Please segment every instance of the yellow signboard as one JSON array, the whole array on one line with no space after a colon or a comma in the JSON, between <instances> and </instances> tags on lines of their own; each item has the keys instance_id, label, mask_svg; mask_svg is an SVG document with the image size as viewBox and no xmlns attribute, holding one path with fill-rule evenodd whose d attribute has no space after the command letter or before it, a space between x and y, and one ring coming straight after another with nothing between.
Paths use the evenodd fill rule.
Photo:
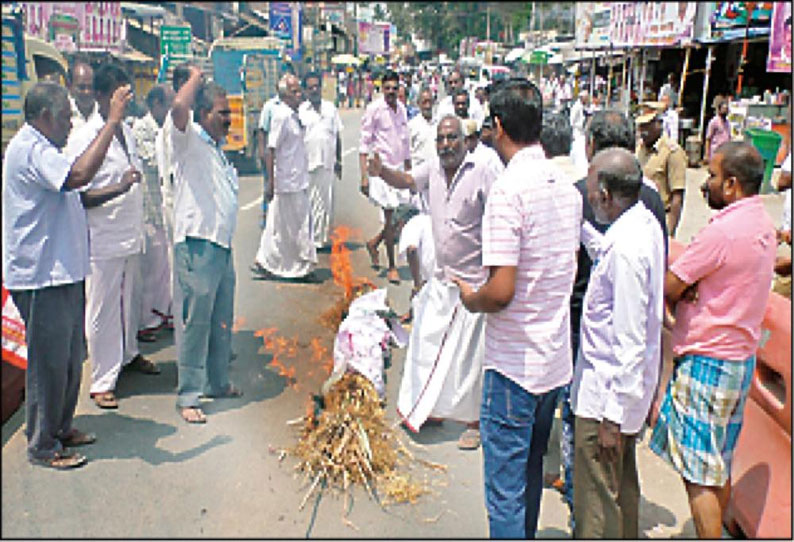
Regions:
<instances>
[{"instance_id":1,"label":"yellow signboard","mask_svg":"<svg viewBox=\"0 0 794 542\"><path fill-rule=\"evenodd\" d=\"M245 128L245 124L243 102L243 97L239 95L228 96L228 100L231 112L231 125L226 139L226 143L222 148L226 151L240 151L246 149L247 139Z\"/></svg>"}]
</instances>

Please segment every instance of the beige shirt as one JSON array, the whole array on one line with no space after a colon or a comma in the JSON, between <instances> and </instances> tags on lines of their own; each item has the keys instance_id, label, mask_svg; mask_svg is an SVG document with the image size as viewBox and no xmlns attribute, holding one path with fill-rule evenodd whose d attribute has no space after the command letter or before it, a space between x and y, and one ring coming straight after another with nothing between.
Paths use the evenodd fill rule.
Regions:
<instances>
[{"instance_id":1,"label":"beige shirt","mask_svg":"<svg viewBox=\"0 0 794 542\"><path fill-rule=\"evenodd\" d=\"M677 190L684 190L686 186L686 177L687 157L685 151L676 143L669 140L665 135L661 135L651 149L646 149L641 141L637 148L636 155L642 167L644 175L650 179L656 184L667 211L669 211L673 192Z\"/></svg>"}]
</instances>

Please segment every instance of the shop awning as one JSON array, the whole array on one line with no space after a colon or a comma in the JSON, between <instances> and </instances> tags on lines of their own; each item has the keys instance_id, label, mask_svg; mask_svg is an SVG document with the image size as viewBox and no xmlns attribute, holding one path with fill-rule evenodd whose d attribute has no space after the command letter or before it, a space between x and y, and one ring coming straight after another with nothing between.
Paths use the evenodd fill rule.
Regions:
<instances>
[{"instance_id":1,"label":"shop awning","mask_svg":"<svg viewBox=\"0 0 794 542\"><path fill-rule=\"evenodd\" d=\"M141 52L134 49L129 49L122 52L117 52L111 51L111 53L114 57L124 61L127 61L143 63L154 63L155 59Z\"/></svg>"},{"instance_id":2,"label":"shop awning","mask_svg":"<svg viewBox=\"0 0 794 542\"><path fill-rule=\"evenodd\" d=\"M510 63L518 60L525 54L526 50L523 48L514 48L509 52L505 55L504 60L505 63Z\"/></svg>"},{"instance_id":3,"label":"shop awning","mask_svg":"<svg viewBox=\"0 0 794 542\"><path fill-rule=\"evenodd\" d=\"M149 4L144 4L129 2L122 2L121 4L122 12L126 15L142 18L163 18L168 11L163 7Z\"/></svg>"}]
</instances>

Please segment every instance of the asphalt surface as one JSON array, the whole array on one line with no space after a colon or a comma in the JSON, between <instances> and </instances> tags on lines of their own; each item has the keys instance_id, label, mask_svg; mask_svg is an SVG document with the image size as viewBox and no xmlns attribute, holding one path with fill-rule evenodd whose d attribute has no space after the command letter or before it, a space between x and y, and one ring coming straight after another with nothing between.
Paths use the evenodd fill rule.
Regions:
<instances>
[{"instance_id":1,"label":"asphalt surface","mask_svg":"<svg viewBox=\"0 0 794 542\"><path fill-rule=\"evenodd\" d=\"M172 335L163 332L157 343L142 344L142 351L164 370L159 377L123 372L117 387L120 409L102 412L88 397L89 363L84 366L82 388L74 426L98 434L98 441L84 450L90 461L85 467L67 473L31 466L25 458L24 408L2 426L2 538L239 538L485 538L488 533L483 491L481 450L460 452L455 443L464 426L454 423L426 429L414 437L398 429L414 454L448 467L446 474L416 466L411 472L431 490L416 503L382 508L362 489L356 488L346 524L342 519L344 500L327 489L298 510L308 485L295 471L296 460L289 455L281 460L279 451L296 444L296 430L285 423L302 415L309 394L317 392L325 377L319 363L312 360L312 338L332 351L333 333L320 325L317 317L342 295L331 279L328 253L318 255L321 284L296 284L252 280L248 269L259 243L262 184L259 175L241 178L239 198L240 206L234 251L237 279L233 348L238 357L232 362L231 378L244 392L243 398L211 400L203 404L209 422L202 426L185 424L175 408L176 365ZM343 179L337 184L335 224L351 226L356 230L348 243L355 276L366 276L389 291L390 304L401 314L408 308L410 281L407 266L400 269L403 281L397 286L388 284L382 273L372 269L363 242L379 229L379 213L358 191L358 127L362 110L343 110ZM643 440L637 451L641 482L640 535L651 538L694 537L685 491L676 473L648 450ZM569 538L567 511L559 492L544 488L538 538ZM279 336L298 340L296 356L283 360L287 369L295 368L295 379L287 380L273 367L256 331L275 327ZM703 170L691 170L680 239L686 241L708 220L708 212L695 188L703 179ZM387 374L387 414L392 421L405 351L395 349L393 363ZM558 428L554 428L545 470L552 471L559 466ZM779 222L782 197L766 196L771 215Z\"/></svg>"}]
</instances>

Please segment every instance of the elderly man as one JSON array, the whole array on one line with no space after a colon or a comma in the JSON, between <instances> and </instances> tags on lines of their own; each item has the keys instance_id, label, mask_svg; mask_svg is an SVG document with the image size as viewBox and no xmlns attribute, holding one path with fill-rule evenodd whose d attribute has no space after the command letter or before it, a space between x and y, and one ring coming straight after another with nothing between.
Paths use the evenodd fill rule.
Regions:
<instances>
[{"instance_id":1,"label":"elderly man","mask_svg":"<svg viewBox=\"0 0 794 542\"><path fill-rule=\"evenodd\" d=\"M413 299L412 306L415 322L412 329L397 406L398 413L410 430L417 431L431 415L434 419L450 418L467 423L468 429L462 434L458 444L462 449L476 449L480 443L478 427L482 371L484 316L470 313L461 305L458 289L450 280L454 275L479 285L486 279L481 262L481 238L482 216L489 190L495 178L494 172L483 164L478 164L465 148L460 118L448 114L439 121L436 140L438 157L406 173L383 166L377 152L370 163L370 172L393 186L427 193L436 257L435 269L432 277Z\"/></svg>"},{"instance_id":2,"label":"elderly man","mask_svg":"<svg viewBox=\"0 0 794 542\"><path fill-rule=\"evenodd\" d=\"M234 305L235 278L232 240L236 226L238 183L236 171L228 161L221 148L231 123L231 114L224 88L212 83L203 83L201 69L190 65L189 78L176 94L171 112L173 124L170 134L170 144L173 154L176 192L174 206L174 242L175 306L179 307L175 326L177 333L177 365L178 371L177 406L183 419L189 423L206 423L206 418L199 405L199 397L239 397L243 392L230 383L228 374L231 355L231 333ZM196 123L189 120L193 107Z\"/></svg>"},{"instance_id":3,"label":"elderly man","mask_svg":"<svg viewBox=\"0 0 794 542\"><path fill-rule=\"evenodd\" d=\"M52 83L39 83L28 92L24 103L25 123L10 141L4 157L2 177L2 232L3 279L25 323L27 353L25 427L28 460L32 463L58 469L74 468L85 464L86 456L63 448L91 444L97 437L77 430L72 424L79 391L84 357L85 278L90 272L88 233L85 214L77 192L91 182L102 163L132 95L128 85L118 88L112 96L107 114L107 120L85 150L73 161L61 153L71 129L70 105L66 89ZM126 174L123 181L128 185L136 179Z\"/></svg>"},{"instance_id":4,"label":"elderly man","mask_svg":"<svg viewBox=\"0 0 794 542\"><path fill-rule=\"evenodd\" d=\"M378 245L384 241L389 265L386 277L391 283L399 283L400 278L396 268L394 256L395 226L392 222L395 209L402 203L408 203L410 197L408 191L397 191L377 176L370 177L367 172L367 159L371 152L381 155L387 166L392 169L403 167L406 171L411 167L407 114L404 106L397 98L399 78L396 72L388 71L384 74L382 85L383 97L371 103L367 108L361 122L361 132L359 152L359 162L361 178L360 191L382 210L383 229L373 238L367 241L366 245L373 267L379 267Z\"/></svg>"},{"instance_id":5,"label":"elderly man","mask_svg":"<svg viewBox=\"0 0 794 542\"><path fill-rule=\"evenodd\" d=\"M677 111L672 106L669 94L663 94L660 100L660 106L663 125L663 134L672 142L679 143L679 116Z\"/></svg>"},{"instance_id":6,"label":"elderly man","mask_svg":"<svg viewBox=\"0 0 794 542\"><path fill-rule=\"evenodd\" d=\"M665 264L664 239L655 217L638 198L643 183L641 169L632 153L627 149L611 148L600 152L593 159L587 179L587 199L598 223L610 225L603 237L584 302L581 330L581 342L570 394L575 416L575 443L574 496L575 538L639 538L639 501L640 494L635 451L637 436L648 414L660 372L664 274Z\"/></svg>"},{"instance_id":7,"label":"elderly man","mask_svg":"<svg viewBox=\"0 0 794 542\"><path fill-rule=\"evenodd\" d=\"M80 193L86 212L90 235L91 274L86 281L86 335L89 355L92 365L92 381L89 392L97 407L104 409L114 409L119 406L114 392L121 369L127 365L146 374L159 374L159 370L152 362L141 355L136 337L140 315L140 296L136 289L140 287L140 257L143 241L143 189L137 182L133 183L130 179L141 180L142 166L131 129L123 122L116 130L103 162L86 189ZM103 128L109 113L111 97L116 90L131 83L128 74L116 64L106 64L97 69L94 82L99 114L70 136L66 153L71 157L76 157L83 153Z\"/></svg>"},{"instance_id":8,"label":"elderly man","mask_svg":"<svg viewBox=\"0 0 794 542\"><path fill-rule=\"evenodd\" d=\"M321 76L315 72L309 72L304 77L304 88L308 99L299 106L298 112L300 121L305 129L305 144L308 164L309 190L314 245L318 249L328 248L331 221L333 216L334 177L341 179L342 166L341 153L341 133L343 126L336 108L331 102L321 98Z\"/></svg>"},{"instance_id":9,"label":"elderly man","mask_svg":"<svg viewBox=\"0 0 794 542\"><path fill-rule=\"evenodd\" d=\"M454 69L448 74L446 91L447 95L439 104L436 114L436 118L441 118L446 115L451 114L455 114L453 99L457 92L464 89L464 81L462 73L459 69ZM472 93L469 93L469 97L467 110L469 117L477 121L478 128L481 126L484 119L483 107Z\"/></svg>"},{"instance_id":10,"label":"elderly man","mask_svg":"<svg viewBox=\"0 0 794 542\"><path fill-rule=\"evenodd\" d=\"M670 140L663 132L663 120L657 110L637 116L636 122L640 132L640 141L637 147L636 154L643 169L643 173L656 184L666 208L668 227L671 238L675 236L682 212L686 182L686 175L687 159L685 151L675 142Z\"/></svg>"},{"instance_id":11,"label":"elderly man","mask_svg":"<svg viewBox=\"0 0 794 542\"><path fill-rule=\"evenodd\" d=\"M259 119L258 128L256 132L257 142L257 151L263 173L263 189L262 212L262 218L259 225L264 228L266 223L268 202L268 198L266 196L268 192L268 183L266 163L267 147L267 142L274 110L282 101L277 91L276 94L263 104Z\"/></svg>"},{"instance_id":12,"label":"elderly man","mask_svg":"<svg viewBox=\"0 0 794 542\"><path fill-rule=\"evenodd\" d=\"M93 117L99 114L93 86L94 72L87 60L78 57L73 63L71 68L69 90L71 95L70 99L72 114L72 132L80 128Z\"/></svg>"},{"instance_id":13,"label":"elderly man","mask_svg":"<svg viewBox=\"0 0 794 542\"><path fill-rule=\"evenodd\" d=\"M702 538L721 538L722 518L730 497L732 456L742 425L744 408L755 368L755 356L761 336L761 326L769 295L777 247L775 229L758 194L763 177L764 161L756 149L747 142L728 142L717 149L709 164L708 177L701 188L709 206L717 212L672 265L666 275L664 290L665 300L674 317L672 325L673 374L665 392L649 444L653 451L670 462L684 481L697 534Z\"/></svg>"},{"instance_id":14,"label":"elderly man","mask_svg":"<svg viewBox=\"0 0 794 542\"><path fill-rule=\"evenodd\" d=\"M481 141L479 132L477 129L477 123L472 119L463 120L465 141L468 151L478 163L483 163L493 171L496 178L504 171L505 167L498 154L494 149L486 145Z\"/></svg>"},{"instance_id":15,"label":"elderly man","mask_svg":"<svg viewBox=\"0 0 794 542\"><path fill-rule=\"evenodd\" d=\"M157 133L163 125L167 114L170 109L174 94L173 90L167 85L157 85L148 92L146 102L149 110L145 116L135 120L132 130L143 166L144 186L143 196L144 212L144 240L141 258L141 312L139 326L138 339L147 342L156 341L156 331L169 323L171 312L171 285L172 277L168 253L169 238L166 232L163 214L163 201L161 185L161 175L158 170L156 147Z\"/></svg>"},{"instance_id":16,"label":"elderly man","mask_svg":"<svg viewBox=\"0 0 794 542\"><path fill-rule=\"evenodd\" d=\"M494 184L486 204L482 230L482 265L489 268L489 279L475 291L465 278L457 279L463 304L470 312L487 312L482 407L480 418L483 450L486 505L491 538L534 538L536 530L543 482L542 467L559 391L571 379L572 367L570 344L569 300L574 277L582 216L582 199L568 178L546 157L539 142L542 122L542 96L537 87L522 78L507 81L493 96L490 105L495 124L494 139L497 151L507 167Z\"/></svg>"},{"instance_id":17,"label":"elderly man","mask_svg":"<svg viewBox=\"0 0 794 542\"><path fill-rule=\"evenodd\" d=\"M312 272L317 262L316 248L312 237L312 214L310 204L306 149L304 141L304 129L299 119L298 109L302 94L298 77L288 73L279 81L278 88L282 102L274 110L268 140L268 153L265 160L269 178L274 181L268 185L266 198L269 202L267 219L252 269L255 279L280 278L314 280Z\"/></svg>"}]
</instances>

